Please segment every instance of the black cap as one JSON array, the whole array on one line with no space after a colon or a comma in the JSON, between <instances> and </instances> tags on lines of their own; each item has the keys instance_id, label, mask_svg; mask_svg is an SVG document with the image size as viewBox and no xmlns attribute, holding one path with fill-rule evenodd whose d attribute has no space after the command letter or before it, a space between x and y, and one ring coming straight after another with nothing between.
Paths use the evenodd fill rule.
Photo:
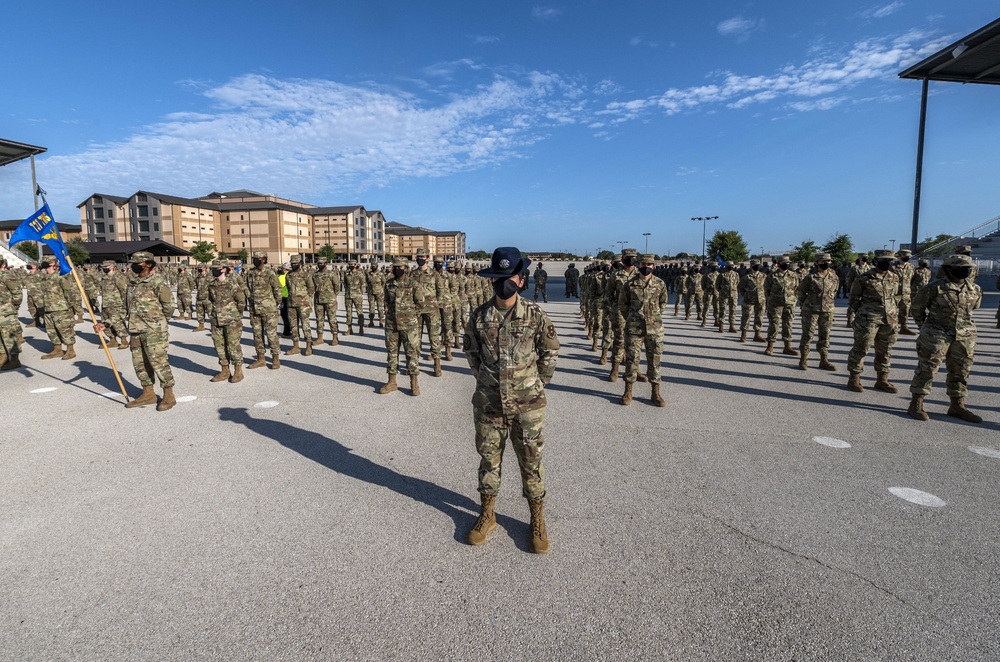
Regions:
<instances>
[{"instance_id":1,"label":"black cap","mask_svg":"<svg viewBox=\"0 0 1000 662\"><path fill-rule=\"evenodd\" d=\"M519 274L531 264L530 260L521 257L521 253L517 247L498 247L493 253L490 267L479 271L477 275L488 278L507 278Z\"/></svg>"}]
</instances>

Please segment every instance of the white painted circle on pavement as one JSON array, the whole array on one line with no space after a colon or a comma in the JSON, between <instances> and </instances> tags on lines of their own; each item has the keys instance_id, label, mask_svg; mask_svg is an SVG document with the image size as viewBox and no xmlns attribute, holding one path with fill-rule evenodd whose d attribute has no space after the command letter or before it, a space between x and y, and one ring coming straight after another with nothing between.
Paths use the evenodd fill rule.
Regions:
<instances>
[{"instance_id":1,"label":"white painted circle on pavement","mask_svg":"<svg viewBox=\"0 0 1000 662\"><path fill-rule=\"evenodd\" d=\"M180 403L184 403L193 401L197 399L197 396L191 395L176 397L176 402Z\"/></svg>"},{"instance_id":2,"label":"white painted circle on pavement","mask_svg":"<svg viewBox=\"0 0 1000 662\"><path fill-rule=\"evenodd\" d=\"M253 408L258 408L263 409L276 407L279 403L276 401L267 400L269 401L263 401L255 404Z\"/></svg>"},{"instance_id":3,"label":"white painted circle on pavement","mask_svg":"<svg viewBox=\"0 0 1000 662\"><path fill-rule=\"evenodd\" d=\"M1000 450L983 447L970 446L968 449L973 452L980 455L988 457L1000 459Z\"/></svg>"},{"instance_id":4,"label":"white painted circle on pavement","mask_svg":"<svg viewBox=\"0 0 1000 662\"><path fill-rule=\"evenodd\" d=\"M812 441L822 445L834 448L850 448L851 444L845 441L829 437L816 436L812 437Z\"/></svg>"},{"instance_id":5,"label":"white painted circle on pavement","mask_svg":"<svg viewBox=\"0 0 1000 662\"><path fill-rule=\"evenodd\" d=\"M892 487L888 489L892 494L900 498L915 504L931 507L944 507L945 501L929 493L911 488L899 487Z\"/></svg>"},{"instance_id":6,"label":"white painted circle on pavement","mask_svg":"<svg viewBox=\"0 0 1000 662\"><path fill-rule=\"evenodd\" d=\"M36 394L41 393L45 393L57 390L57 387L44 387L42 388L38 388L30 391L30 393Z\"/></svg>"}]
</instances>

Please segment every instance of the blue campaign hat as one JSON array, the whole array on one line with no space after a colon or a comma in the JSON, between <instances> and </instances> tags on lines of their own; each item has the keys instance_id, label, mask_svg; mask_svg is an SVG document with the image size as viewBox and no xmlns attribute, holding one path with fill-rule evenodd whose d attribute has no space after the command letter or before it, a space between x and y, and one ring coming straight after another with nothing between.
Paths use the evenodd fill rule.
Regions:
<instances>
[{"instance_id":1,"label":"blue campaign hat","mask_svg":"<svg viewBox=\"0 0 1000 662\"><path fill-rule=\"evenodd\" d=\"M529 267L531 263L530 259L523 258L518 248L514 247L498 247L493 253L490 267L479 271L477 275L487 278L508 278L520 273Z\"/></svg>"}]
</instances>

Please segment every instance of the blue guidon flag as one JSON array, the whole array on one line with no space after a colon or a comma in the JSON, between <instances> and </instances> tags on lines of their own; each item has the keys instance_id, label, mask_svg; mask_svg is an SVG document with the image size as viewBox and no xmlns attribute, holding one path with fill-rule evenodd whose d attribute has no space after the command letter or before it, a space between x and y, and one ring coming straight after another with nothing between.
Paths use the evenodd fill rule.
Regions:
<instances>
[{"instance_id":1,"label":"blue guidon flag","mask_svg":"<svg viewBox=\"0 0 1000 662\"><path fill-rule=\"evenodd\" d=\"M60 276L71 272L72 268L65 245L59 232L48 205L44 206L20 224L11 236L8 246L13 247L20 242L29 241L38 241L44 243L52 250L60 265Z\"/></svg>"}]
</instances>

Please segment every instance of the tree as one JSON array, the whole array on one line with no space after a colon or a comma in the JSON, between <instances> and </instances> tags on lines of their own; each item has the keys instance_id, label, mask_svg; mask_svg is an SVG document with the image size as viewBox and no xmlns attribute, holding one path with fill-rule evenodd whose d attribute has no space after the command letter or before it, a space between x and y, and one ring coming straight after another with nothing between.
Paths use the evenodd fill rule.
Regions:
<instances>
[{"instance_id":1,"label":"tree","mask_svg":"<svg viewBox=\"0 0 1000 662\"><path fill-rule=\"evenodd\" d=\"M680 252L675 255L673 259L678 261L689 260L692 256L685 252Z\"/></svg>"},{"instance_id":2,"label":"tree","mask_svg":"<svg viewBox=\"0 0 1000 662\"><path fill-rule=\"evenodd\" d=\"M856 258L852 241L848 234L840 234L832 236L822 248L822 252L831 254L835 268L852 263Z\"/></svg>"},{"instance_id":3,"label":"tree","mask_svg":"<svg viewBox=\"0 0 1000 662\"><path fill-rule=\"evenodd\" d=\"M737 263L749 259L749 253L747 245L740 233L734 230L717 230L712 237L707 246L708 255L713 261L717 255L727 262L731 261Z\"/></svg>"},{"instance_id":4,"label":"tree","mask_svg":"<svg viewBox=\"0 0 1000 662\"><path fill-rule=\"evenodd\" d=\"M25 254L27 256L34 260L38 260L37 246L35 242L19 242L14 248Z\"/></svg>"},{"instance_id":5,"label":"tree","mask_svg":"<svg viewBox=\"0 0 1000 662\"><path fill-rule=\"evenodd\" d=\"M237 253L238 258L244 263L248 263L249 255L247 249L241 248Z\"/></svg>"},{"instance_id":6,"label":"tree","mask_svg":"<svg viewBox=\"0 0 1000 662\"><path fill-rule=\"evenodd\" d=\"M789 256L793 262L803 262L807 264L812 264L815 260L819 250L814 241L808 240L803 242L798 246L794 250Z\"/></svg>"},{"instance_id":7,"label":"tree","mask_svg":"<svg viewBox=\"0 0 1000 662\"><path fill-rule=\"evenodd\" d=\"M951 240L955 236L947 234L940 234L933 238L929 237L925 238L923 242L918 242L916 250L913 252L919 253L923 253L929 248L937 244ZM931 251L927 256L938 256L950 254L954 249L953 245L947 244Z\"/></svg>"},{"instance_id":8,"label":"tree","mask_svg":"<svg viewBox=\"0 0 1000 662\"><path fill-rule=\"evenodd\" d=\"M71 261L74 266L82 265L88 262L90 255L88 251L84 247L84 243L80 240L73 240L66 243L67 252Z\"/></svg>"},{"instance_id":9,"label":"tree","mask_svg":"<svg viewBox=\"0 0 1000 662\"><path fill-rule=\"evenodd\" d=\"M612 251L606 249L599 252L596 257L597 260L609 260L609 261L614 259L615 255Z\"/></svg>"},{"instance_id":10,"label":"tree","mask_svg":"<svg viewBox=\"0 0 1000 662\"><path fill-rule=\"evenodd\" d=\"M335 260L337 256L335 250L328 243L320 248L318 252L318 256L325 258L329 261Z\"/></svg>"},{"instance_id":11,"label":"tree","mask_svg":"<svg viewBox=\"0 0 1000 662\"><path fill-rule=\"evenodd\" d=\"M466 254L466 258L470 260L486 260L491 259L491 255L485 251L481 250L476 250Z\"/></svg>"},{"instance_id":12,"label":"tree","mask_svg":"<svg viewBox=\"0 0 1000 662\"><path fill-rule=\"evenodd\" d=\"M202 241L195 242L195 243L191 249L192 257L198 262L203 264L212 261L215 257L217 249L214 243Z\"/></svg>"}]
</instances>

